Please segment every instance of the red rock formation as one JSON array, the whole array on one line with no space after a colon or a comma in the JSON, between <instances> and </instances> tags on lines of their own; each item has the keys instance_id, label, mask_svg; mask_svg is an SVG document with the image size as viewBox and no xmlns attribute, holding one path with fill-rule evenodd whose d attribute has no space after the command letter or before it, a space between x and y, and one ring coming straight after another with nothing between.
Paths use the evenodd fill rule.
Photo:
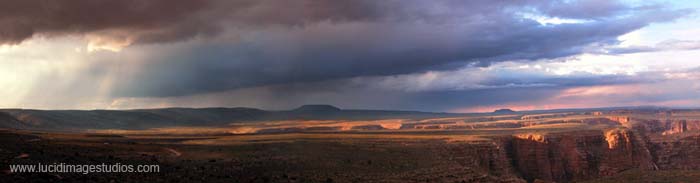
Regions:
<instances>
[{"instance_id":1,"label":"red rock formation","mask_svg":"<svg viewBox=\"0 0 700 183\"><path fill-rule=\"evenodd\" d=\"M690 131L700 131L700 120L660 120L652 119L654 120L642 119L632 119L633 123L624 123L623 125L627 127L635 130L642 133L642 135L657 133L664 135L671 135L684 133Z\"/></svg>"},{"instance_id":2,"label":"red rock formation","mask_svg":"<svg viewBox=\"0 0 700 183\"><path fill-rule=\"evenodd\" d=\"M632 168L638 168L646 170L651 170L656 169L656 166L652 159L651 153L647 148L645 143L640 136L635 135L632 131L626 128L622 128L616 129L609 130L604 133L608 148L602 157L603 161L601 165L599 174L604 176L616 174L624 170Z\"/></svg>"},{"instance_id":3,"label":"red rock formation","mask_svg":"<svg viewBox=\"0 0 700 183\"><path fill-rule=\"evenodd\" d=\"M682 133L686 131L688 131L687 124L685 120L681 120L677 121L667 121L665 125L666 127L666 131L665 131L661 134L666 135L677 134Z\"/></svg>"},{"instance_id":4,"label":"red rock formation","mask_svg":"<svg viewBox=\"0 0 700 183\"><path fill-rule=\"evenodd\" d=\"M623 125L624 125L630 122L630 118L627 116L611 116L607 117L607 118L613 121L615 121Z\"/></svg>"},{"instance_id":5,"label":"red rock formation","mask_svg":"<svg viewBox=\"0 0 700 183\"><path fill-rule=\"evenodd\" d=\"M456 160L466 167L479 167L484 171L493 175L504 176L513 175L521 177L529 182L538 181L545 181L566 182L578 180L584 180L601 176L614 175L624 170L633 169L651 170L655 168L652 156L646 147L646 143L631 130L623 128L604 131L588 131L568 133L540 134L534 133L513 135L509 138L499 138L492 144L483 143L477 146L473 145L466 149L458 150L456 154L463 154L467 156L459 156Z\"/></svg>"},{"instance_id":6,"label":"red rock formation","mask_svg":"<svg viewBox=\"0 0 700 183\"><path fill-rule=\"evenodd\" d=\"M557 182L588 179L599 176L613 175L624 170L635 168L646 169L654 169L652 158L644 143L630 131L626 129L615 129L604 133L593 131L573 134L569 133L540 135L536 134L515 135L511 142L511 157L516 171L525 179L531 182L537 179Z\"/></svg>"},{"instance_id":7,"label":"red rock formation","mask_svg":"<svg viewBox=\"0 0 700 183\"><path fill-rule=\"evenodd\" d=\"M656 162L660 169L667 170L673 169L688 170L695 170L700 169L700 136L694 135L678 139L666 139L653 142L653 148L651 148L656 156Z\"/></svg>"}]
</instances>

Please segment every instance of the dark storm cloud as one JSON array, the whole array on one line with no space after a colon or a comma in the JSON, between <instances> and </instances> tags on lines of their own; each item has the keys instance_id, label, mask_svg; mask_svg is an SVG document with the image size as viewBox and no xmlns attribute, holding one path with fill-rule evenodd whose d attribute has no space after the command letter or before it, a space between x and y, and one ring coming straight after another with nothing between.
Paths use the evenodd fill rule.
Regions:
<instances>
[{"instance_id":1,"label":"dark storm cloud","mask_svg":"<svg viewBox=\"0 0 700 183\"><path fill-rule=\"evenodd\" d=\"M198 13L210 5L208 1L179 1L175 3L169 0L124 0L120 1L106 0L76 0L64 1L42 0L8 0L0 2L0 43L18 43L35 35L52 36L71 34L78 34L109 30L120 29L139 32L144 31L157 32L142 41L153 40L165 41L177 39L182 36L189 36L210 31L211 27L195 22L204 20L197 17Z\"/></svg>"},{"instance_id":2,"label":"dark storm cloud","mask_svg":"<svg viewBox=\"0 0 700 183\"><path fill-rule=\"evenodd\" d=\"M436 70L454 69L461 65L478 62L485 66L494 61L513 60L531 60L562 57L581 53L585 46L591 44L615 44L618 36L645 26L648 22L638 19L620 19L580 24L565 24L553 26L542 26L533 21L512 18L493 22L473 22L467 25L452 25L421 23L373 23L321 24L293 30L263 30L252 33L243 33L240 42L203 45L184 49L176 53L149 60L136 77L143 78L132 83L126 82L121 83L124 90L116 92L116 96L176 96L271 84L306 82L361 76L373 76L402 74ZM154 83L149 85L144 85L139 83Z\"/></svg>"},{"instance_id":3,"label":"dark storm cloud","mask_svg":"<svg viewBox=\"0 0 700 183\"><path fill-rule=\"evenodd\" d=\"M513 4L505 1L486 4L482 1L454 2L447 1L430 5L433 11L425 11L425 7L417 1L380 1L364 0L342 1L309 0L293 1L261 0L180 0L176 1L166 0L78 0L64 1L42 0L0 0L0 44L17 44L35 35L46 36L55 36L75 34L101 33L112 31L123 31L135 36L135 43L154 43L186 40L199 35L210 35L227 26L246 27L258 27L275 25L288 26L302 26L324 21L335 22L362 21L413 21L418 20L435 21L455 14L453 13L440 13L442 6L460 5L466 7L474 5L481 7L496 8ZM486 13L485 9L471 9L472 14Z\"/></svg>"},{"instance_id":4,"label":"dark storm cloud","mask_svg":"<svg viewBox=\"0 0 700 183\"><path fill-rule=\"evenodd\" d=\"M652 23L672 20L687 13L658 7L631 7L617 2L589 0L573 1L495 1L487 0L465 1L376 1L372 0L344 1L307 0L301 1L252 0L248 1L202 0L171 1L167 0L129 0L119 1L97 0L52 1L32 0L0 1L0 43L18 43L35 35L46 36L93 34L100 36L130 36L135 43L123 53L145 52L142 57L130 62L140 65L133 70L118 69L107 71L114 80L113 95L119 97L149 97L180 96L275 84L298 83L366 76L381 76L450 69L469 64L486 66L493 62L508 60L532 60L554 58L579 54L589 45L615 45L619 36ZM584 19L585 23L550 25L543 25L533 20L524 18L522 14L535 14L539 16ZM110 66L94 62L94 71ZM97 59L108 60L120 60L119 56Z\"/></svg>"},{"instance_id":5,"label":"dark storm cloud","mask_svg":"<svg viewBox=\"0 0 700 183\"><path fill-rule=\"evenodd\" d=\"M0 2L0 44L17 44L35 35L44 36L54 36L95 33L99 34L112 31L120 31L125 32L134 37L136 43L150 43L169 42L186 40L201 35L214 35L224 27L230 25L246 27L275 25L296 26L322 21L358 21L373 20L384 17L387 12L380 8L391 8L378 6L386 2L356 1L331 1L315 0L293 1L258 0L177 0L76 0L64 1L42 0L6 0Z\"/></svg>"}]
</instances>

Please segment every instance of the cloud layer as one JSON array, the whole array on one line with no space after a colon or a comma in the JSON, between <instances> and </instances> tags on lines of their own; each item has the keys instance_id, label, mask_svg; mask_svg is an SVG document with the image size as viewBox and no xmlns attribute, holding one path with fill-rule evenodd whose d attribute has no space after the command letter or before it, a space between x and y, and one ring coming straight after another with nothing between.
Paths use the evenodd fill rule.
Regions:
<instances>
[{"instance_id":1,"label":"cloud layer","mask_svg":"<svg viewBox=\"0 0 700 183\"><path fill-rule=\"evenodd\" d=\"M657 82L659 73L652 77L585 74L551 75L542 70L499 69L502 63L528 64L538 62L560 62L586 53L614 55L673 50L694 50L700 48L695 41L666 41L653 46L620 46L619 37L653 24L672 21L693 12L654 4L631 5L619 1L597 0L556 1L510 0L501 1L481 0L470 1L444 0L437 1L403 0L376 1L372 0L340 1L309 0L293 1L259 0L230 1L226 0L186 0L173 2L169 0L76 0L68 2L37 0L0 1L0 45L19 45L36 38L80 37L86 41L90 56L85 56L83 65L74 71L71 86L82 88L100 87L100 93L112 98L177 98L239 91L268 90L271 97L297 104L296 100L278 96L287 93L301 99L335 101L342 102L343 96L369 96L371 92L400 91L396 96L370 105L392 107L422 104L441 106L440 110L480 104L496 104L516 100L516 93L546 96L572 87ZM51 78L46 78L35 85L51 85ZM500 100L482 101L483 96L491 96Z\"/></svg>"},{"instance_id":2,"label":"cloud layer","mask_svg":"<svg viewBox=\"0 0 700 183\"><path fill-rule=\"evenodd\" d=\"M493 62L509 60L528 60L549 59L579 54L591 46L618 44L617 37L656 22L670 21L687 13L654 6L644 7L624 5L607 1L542 2L538 1L437 1L433 2L417 1L337 1L333 2L310 0L301 2L275 1L187 1L173 4L168 1L93 1L57 5L44 12L55 16L42 16L35 12L8 14L20 17L12 20L27 19L27 25L19 24L37 35L74 34L87 34L102 39L92 39L97 46L102 45L109 49L109 42L136 44L132 49L145 49L150 53L137 62L143 63L139 70L123 74L132 77L117 80L114 95L121 97L156 97L179 96L274 84L309 82L363 76L382 76L459 68L466 65L486 66ZM583 23L543 25L535 20L526 18L522 14L535 14L539 16L569 18L587 20ZM62 12L90 13L81 9L98 9L103 6L114 7L105 12L95 13L98 17L67 14ZM174 46L151 46L152 43L176 42ZM18 42L29 36L10 37L3 39ZM596 11L581 11L585 6L594 6ZM18 27L10 23L0 27ZM45 1L34 1L41 5ZM97 64L93 67L107 67Z\"/></svg>"}]
</instances>

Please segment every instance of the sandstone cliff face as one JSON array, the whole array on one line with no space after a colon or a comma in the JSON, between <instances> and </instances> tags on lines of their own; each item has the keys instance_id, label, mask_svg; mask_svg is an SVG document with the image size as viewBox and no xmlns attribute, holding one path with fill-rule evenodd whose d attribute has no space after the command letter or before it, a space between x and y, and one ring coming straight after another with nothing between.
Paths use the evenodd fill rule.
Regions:
<instances>
[{"instance_id":1,"label":"sandstone cliff face","mask_svg":"<svg viewBox=\"0 0 700 183\"><path fill-rule=\"evenodd\" d=\"M617 122L622 125L625 126L627 126L630 121L630 118L626 116L611 116L607 117L607 118L613 121Z\"/></svg>"},{"instance_id":2,"label":"sandstone cliff face","mask_svg":"<svg viewBox=\"0 0 700 183\"><path fill-rule=\"evenodd\" d=\"M655 170L656 166L645 142L631 130L624 128L618 128L604 131L595 130L571 133L538 134L534 133L495 138L493 142L472 143L472 144L454 147L449 150L451 158L464 167L476 167L481 171L494 176L513 177L519 177L531 182L538 180L561 182L568 182L578 180L584 180L604 176L614 175L622 171L630 169Z\"/></svg>"},{"instance_id":3,"label":"sandstone cliff face","mask_svg":"<svg viewBox=\"0 0 700 183\"><path fill-rule=\"evenodd\" d=\"M482 143L477 146L471 146L458 151L452 151L458 154L466 154L459 159L461 166L478 167L483 171L496 176L520 177L529 182L540 181L569 182L579 180L583 180L605 176L611 176L630 169L645 170L700 170L700 122L689 120L651 120L633 119L622 116L618 117L607 117L603 120L591 120L582 123L599 124L606 124L611 121L620 125L604 130L597 130L542 134L534 133L517 134L511 136L494 138L494 143Z\"/></svg>"},{"instance_id":4,"label":"sandstone cliff face","mask_svg":"<svg viewBox=\"0 0 700 183\"><path fill-rule=\"evenodd\" d=\"M612 175L630 168L653 169L653 164L651 156L642 143L631 131L615 129L604 133L598 132L586 132L581 134L515 135L510 143L513 166L522 177L529 181L537 179L551 181L564 182L574 180L581 180L601 176Z\"/></svg>"},{"instance_id":5,"label":"sandstone cliff face","mask_svg":"<svg viewBox=\"0 0 700 183\"><path fill-rule=\"evenodd\" d=\"M664 126L662 134L665 135L669 135L678 134L690 131L700 131L700 121L696 120L666 120L662 122L659 123Z\"/></svg>"},{"instance_id":6,"label":"sandstone cliff face","mask_svg":"<svg viewBox=\"0 0 700 183\"><path fill-rule=\"evenodd\" d=\"M632 135L646 143L646 148L652 156L653 168L656 169L666 170L679 169L683 170L700 169L700 121L696 120L670 119L661 120L633 119L627 118L626 123L620 123L630 128L629 132L634 132ZM642 147L633 145L633 147L641 149Z\"/></svg>"},{"instance_id":7,"label":"sandstone cliff face","mask_svg":"<svg viewBox=\"0 0 700 183\"><path fill-rule=\"evenodd\" d=\"M535 133L518 134L509 136L494 137L493 141L489 141L456 145L449 147L447 157L460 165L491 176L502 177L522 178L528 182L542 181L555 182L569 182L613 175L625 170L631 169L654 170L656 166L645 142L631 130L624 128L617 128L603 131L598 130L582 131L567 133L539 134Z\"/></svg>"},{"instance_id":8,"label":"sandstone cliff face","mask_svg":"<svg viewBox=\"0 0 700 183\"><path fill-rule=\"evenodd\" d=\"M657 165L653 162L653 158L643 138L635 133L631 130L626 128L620 128L616 129L612 129L603 133L608 146L603 156L603 162L599 170L599 174L604 176L613 175L621 171L632 168L637 168L645 170L653 170L658 169Z\"/></svg>"},{"instance_id":9,"label":"sandstone cliff face","mask_svg":"<svg viewBox=\"0 0 700 183\"><path fill-rule=\"evenodd\" d=\"M661 134L666 135L677 134L682 133L688 131L687 124L685 120L681 120L677 121L667 121L665 125L665 129L667 129Z\"/></svg>"},{"instance_id":10,"label":"sandstone cliff face","mask_svg":"<svg viewBox=\"0 0 700 183\"><path fill-rule=\"evenodd\" d=\"M653 147L651 148L656 156L656 161L660 169L666 169L664 170L672 169L689 170L696 169L694 170L700 169L700 136L694 135L675 140L657 141L653 143Z\"/></svg>"}]
</instances>

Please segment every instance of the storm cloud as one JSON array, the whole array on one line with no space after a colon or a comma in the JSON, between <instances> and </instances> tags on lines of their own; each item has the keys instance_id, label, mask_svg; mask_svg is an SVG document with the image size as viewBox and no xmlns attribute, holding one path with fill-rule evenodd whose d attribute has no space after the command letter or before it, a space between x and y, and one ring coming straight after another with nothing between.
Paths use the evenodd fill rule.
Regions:
<instances>
[{"instance_id":1,"label":"storm cloud","mask_svg":"<svg viewBox=\"0 0 700 183\"><path fill-rule=\"evenodd\" d=\"M50 40L74 36L86 42L88 55L79 57L83 63L77 65L63 90L99 88L99 92L85 91L75 95L92 92L118 99L178 98L241 91L247 92L230 100L242 100L267 93L269 97L258 101L278 99L289 102L270 103L264 106L285 106L306 101L335 101L342 104L344 96L355 96L356 100L380 107L410 106L419 109L418 104L444 103L439 110L479 104L495 104L515 100L516 93L545 97L569 88L602 85L629 84L658 81L659 73L649 77L608 75L600 76L596 73L558 75L525 73L507 69L501 73L492 66L507 62L524 64L547 62L561 62L585 54L616 55L675 50L696 50L698 41L669 41L650 46L621 46L621 36L656 23L670 22L690 14L691 10L673 8L656 4L628 4L621 1L596 0L552 1L520 0L474 0L470 1L452 0L425 1L419 0L365 0L343 1L310 0L290 1L264 0L124 0L120 1L100 0L49 1L45 0L12 0L0 2L0 45L21 45L36 38ZM356 98L383 91L401 91L380 104ZM39 91L54 83L57 74L47 74L31 88ZM496 97L500 100L481 101L479 96ZM359 103L344 103L350 106L361 106ZM426 77L439 78L427 82Z\"/></svg>"},{"instance_id":2,"label":"storm cloud","mask_svg":"<svg viewBox=\"0 0 700 183\"><path fill-rule=\"evenodd\" d=\"M631 6L605 1L582 0L569 2L515 1L309 1L186 1L182 4L164 1L92 1L85 3L54 4L37 1L8 4L19 7L31 7L31 3L51 7L47 10L13 11L2 16L16 21L0 23L4 40L18 42L30 36L12 37L15 25L21 25L34 35L85 34L96 36L101 43L124 39L130 52L147 51L149 55L136 59L140 67L136 70L109 76L116 77L114 97L156 97L179 96L274 84L309 82L364 76L381 76L453 69L471 65L484 67L494 62L510 60L523 61L564 57L579 54L591 46L614 45L618 43L617 37L656 22L669 21L689 13L658 6ZM542 24L531 16L571 18L583 21L579 23ZM104 12L96 13L97 17L64 13L69 12L91 13L80 9L109 9ZM595 5L595 11L586 14L578 8ZM105 67L98 62L93 66L98 70ZM151 12L163 12L151 17Z\"/></svg>"}]
</instances>

